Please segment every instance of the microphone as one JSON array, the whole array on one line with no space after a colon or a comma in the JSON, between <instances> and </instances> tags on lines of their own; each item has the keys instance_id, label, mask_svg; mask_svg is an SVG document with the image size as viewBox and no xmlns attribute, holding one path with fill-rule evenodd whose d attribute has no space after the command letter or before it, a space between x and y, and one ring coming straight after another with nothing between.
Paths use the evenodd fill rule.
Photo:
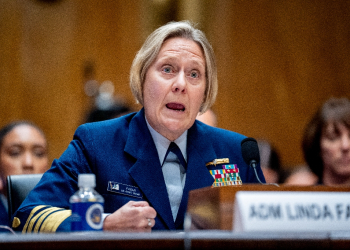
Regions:
<instances>
[{"instance_id":1,"label":"microphone","mask_svg":"<svg viewBox=\"0 0 350 250\"><path fill-rule=\"evenodd\" d=\"M255 175L257 179L259 182L260 183L264 185L268 185L270 184L262 183L260 180L256 170L256 166L258 165L260 161L259 150L257 142L254 138L249 137L242 140L241 144L241 148L242 154L244 160L248 165L254 169ZM275 183L271 183L271 185L273 185L277 186L279 185Z\"/></svg>"}]
</instances>

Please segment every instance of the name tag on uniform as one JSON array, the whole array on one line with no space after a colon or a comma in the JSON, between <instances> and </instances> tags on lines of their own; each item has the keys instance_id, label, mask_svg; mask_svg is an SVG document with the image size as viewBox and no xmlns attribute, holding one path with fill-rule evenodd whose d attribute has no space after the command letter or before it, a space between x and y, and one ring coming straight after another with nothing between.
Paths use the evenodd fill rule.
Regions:
<instances>
[{"instance_id":1,"label":"name tag on uniform","mask_svg":"<svg viewBox=\"0 0 350 250\"><path fill-rule=\"evenodd\" d=\"M109 181L107 190L111 192L117 193L125 195L134 197L142 199L141 198L143 197L138 187L133 186L120 183L111 181Z\"/></svg>"}]
</instances>

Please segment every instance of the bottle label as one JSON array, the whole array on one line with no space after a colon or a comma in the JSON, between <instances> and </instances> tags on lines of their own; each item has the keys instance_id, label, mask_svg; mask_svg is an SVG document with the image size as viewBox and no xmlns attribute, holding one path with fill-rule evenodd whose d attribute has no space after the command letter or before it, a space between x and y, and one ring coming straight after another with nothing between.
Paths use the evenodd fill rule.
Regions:
<instances>
[{"instance_id":1,"label":"bottle label","mask_svg":"<svg viewBox=\"0 0 350 250\"><path fill-rule=\"evenodd\" d=\"M102 230L103 225L102 216L104 210L103 207L103 203L89 202L79 202L77 203L72 203L71 206L72 211L71 220L71 230L74 231L85 231Z\"/></svg>"}]
</instances>

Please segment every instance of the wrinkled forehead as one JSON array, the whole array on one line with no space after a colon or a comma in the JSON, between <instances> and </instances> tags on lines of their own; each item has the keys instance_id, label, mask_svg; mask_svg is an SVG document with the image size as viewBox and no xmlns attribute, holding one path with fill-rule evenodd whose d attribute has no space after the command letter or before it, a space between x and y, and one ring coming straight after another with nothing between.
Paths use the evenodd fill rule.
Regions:
<instances>
[{"instance_id":1,"label":"wrinkled forehead","mask_svg":"<svg viewBox=\"0 0 350 250\"><path fill-rule=\"evenodd\" d=\"M158 53L160 52L166 43L170 40L177 39L181 41L183 39L184 39L188 41L194 42L199 48L204 58L205 62L206 62L205 50L204 49L202 44L191 36L181 35L177 35L179 36L169 36L165 38L161 44L160 49Z\"/></svg>"}]
</instances>

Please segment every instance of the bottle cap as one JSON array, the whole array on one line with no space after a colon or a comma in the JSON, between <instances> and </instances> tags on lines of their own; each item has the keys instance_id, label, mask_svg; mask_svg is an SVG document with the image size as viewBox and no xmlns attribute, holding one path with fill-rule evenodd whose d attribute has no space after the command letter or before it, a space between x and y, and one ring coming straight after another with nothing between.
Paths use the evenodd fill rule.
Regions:
<instances>
[{"instance_id":1,"label":"bottle cap","mask_svg":"<svg viewBox=\"0 0 350 250\"><path fill-rule=\"evenodd\" d=\"M78 177L78 186L81 187L95 187L96 185L96 179L94 174L79 174Z\"/></svg>"}]
</instances>

